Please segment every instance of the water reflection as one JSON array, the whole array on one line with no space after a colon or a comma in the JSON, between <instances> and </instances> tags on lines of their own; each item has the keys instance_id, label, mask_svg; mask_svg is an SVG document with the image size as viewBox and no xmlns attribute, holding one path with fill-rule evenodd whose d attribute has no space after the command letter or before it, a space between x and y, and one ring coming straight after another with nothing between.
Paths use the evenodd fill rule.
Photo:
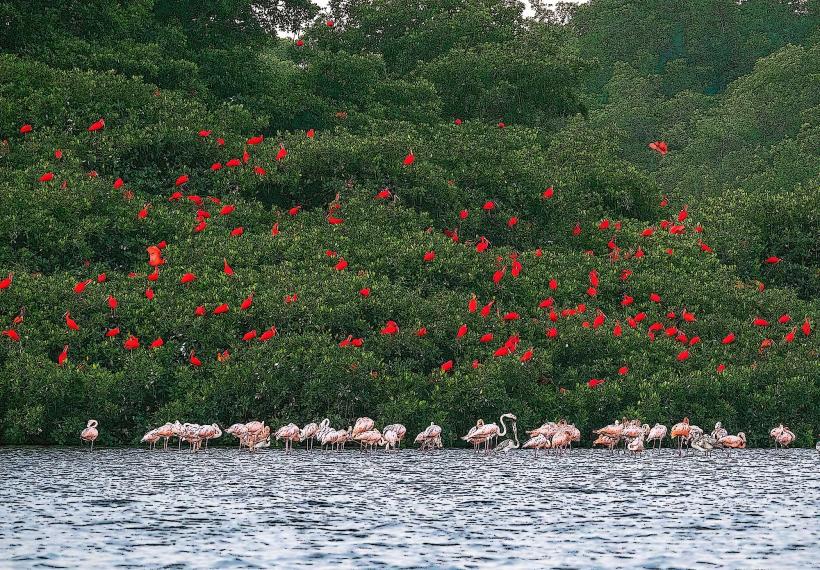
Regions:
<instances>
[{"instance_id":1,"label":"water reflection","mask_svg":"<svg viewBox=\"0 0 820 570\"><path fill-rule=\"evenodd\" d=\"M0 448L0 565L66 567L282 567L305 566L479 567L503 565L513 567L807 567L817 563L820 552L820 459L814 450L746 450L730 456L678 458L670 452L633 457L580 449L565 457L538 456L521 451L495 457L454 449L425 454L405 449L398 453L344 453L266 450L253 455L233 449L215 449L199 454L140 450Z\"/></svg>"}]
</instances>

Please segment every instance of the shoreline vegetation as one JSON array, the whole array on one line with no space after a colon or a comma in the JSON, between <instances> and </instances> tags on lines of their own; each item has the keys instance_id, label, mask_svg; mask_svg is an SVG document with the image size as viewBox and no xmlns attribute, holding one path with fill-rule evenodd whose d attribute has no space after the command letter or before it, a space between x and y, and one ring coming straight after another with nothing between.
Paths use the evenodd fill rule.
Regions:
<instances>
[{"instance_id":1,"label":"shoreline vegetation","mask_svg":"<svg viewBox=\"0 0 820 570\"><path fill-rule=\"evenodd\" d=\"M236 418L264 418L271 425L324 416L339 427L367 414L381 426L399 419L413 435L435 422L445 434L465 434L477 419L513 409L522 426L565 417L582 427L580 446L592 445L592 428L624 416L671 425L688 415L704 427L719 421L748 436L749 448L768 447L770 427L784 423L795 433L794 447L813 447L820 429L820 60L820 5L816 2L697 0L674 4L634 0L599 0L524 17L522 4L499 0L453 0L417 4L403 0L345 0L324 13L307 0L199 2L69 0L32 9L23 0L0 1L0 445L74 445L88 417L99 419L99 445L135 447L148 427L179 419L227 426Z\"/></svg>"}]
</instances>

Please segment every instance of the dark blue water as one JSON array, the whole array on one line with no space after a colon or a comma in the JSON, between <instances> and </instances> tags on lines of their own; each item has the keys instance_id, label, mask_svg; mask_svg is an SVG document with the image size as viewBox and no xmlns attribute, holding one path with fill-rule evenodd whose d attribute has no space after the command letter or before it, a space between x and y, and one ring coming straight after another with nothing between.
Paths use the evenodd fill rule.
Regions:
<instances>
[{"instance_id":1,"label":"dark blue water","mask_svg":"<svg viewBox=\"0 0 820 570\"><path fill-rule=\"evenodd\" d=\"M98 448L92 453L78 449L4 448L0 450L0 567L208 567L472 567L624 567L805 568L820 565L820 454L813 450L745 450L726 456L679 458L669 451L637 457L576 449L568 457L534 456L521 450L498 456L453 449L426 454L411 450L373 453L263 450L253 455L233 449L214 449L201 454Z\"/></svg>"}]
</instances>

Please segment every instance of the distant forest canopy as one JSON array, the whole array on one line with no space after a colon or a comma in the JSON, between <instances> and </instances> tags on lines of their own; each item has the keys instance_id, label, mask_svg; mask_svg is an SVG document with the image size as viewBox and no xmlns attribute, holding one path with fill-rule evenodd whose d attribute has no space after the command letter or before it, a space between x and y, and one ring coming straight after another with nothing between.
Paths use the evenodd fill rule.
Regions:
<instances>
[{"instance_id":1,"label":"distant forest canopy","mask_svg":"<svg viewBox=\"0 0 820 570\"><path fill-rule=\"evenodd\" d=\"M731 432L745 431L751 445L767 445L769 428L783 422L808 446L820 431L820 152L820 1L595 0L548 9L505 0L333 0L324 11L310 1L0 1L0 443L75 443L88 417L99 420L102 444L134 444L148 428L168 421L304 423L327 417L338 428L364 415L419 431L435 420L450 445L476 421L514 412L524 427L564 417L581 427L587 445L591 430L623 416L670 425L685 416L705 428L720 420Z\"/></svg>"}]
</instances>

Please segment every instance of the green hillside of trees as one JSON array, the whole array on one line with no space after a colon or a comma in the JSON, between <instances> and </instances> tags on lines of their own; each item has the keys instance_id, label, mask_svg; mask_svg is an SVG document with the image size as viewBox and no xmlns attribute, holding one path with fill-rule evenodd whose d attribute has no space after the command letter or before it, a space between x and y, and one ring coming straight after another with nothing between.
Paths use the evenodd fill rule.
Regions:
<instances>
[{"instance_id":1,"label":"green hillside of trees","mask_svg":"<svg viewBox=\"0 0 820 570\"><path fill-rule=\"evenodd\" d=\"M581 427L588 445L591 430L622 416L669 424L687 416L704 428L720 420L733 432L746 431L751 445L768 445L768 429L783 421L808 446L820 431L820 6L817 0L597 0L525 17L522 4L509 0L338 0L323 12L309 1L0 0L0 280L0 443L76 443L87 418L100 420L102 444L134 444L148 428L168 421L304 423L327 417L339 427L367 414L381 424L400 421L412 432L437 421L450 444L476 421L512 411L526 427L563 416ZM162 265L148 265L151 246L160 248ZM665 156L647 146L659 140L669 145Z\"/></svg>"}]
</instances>

